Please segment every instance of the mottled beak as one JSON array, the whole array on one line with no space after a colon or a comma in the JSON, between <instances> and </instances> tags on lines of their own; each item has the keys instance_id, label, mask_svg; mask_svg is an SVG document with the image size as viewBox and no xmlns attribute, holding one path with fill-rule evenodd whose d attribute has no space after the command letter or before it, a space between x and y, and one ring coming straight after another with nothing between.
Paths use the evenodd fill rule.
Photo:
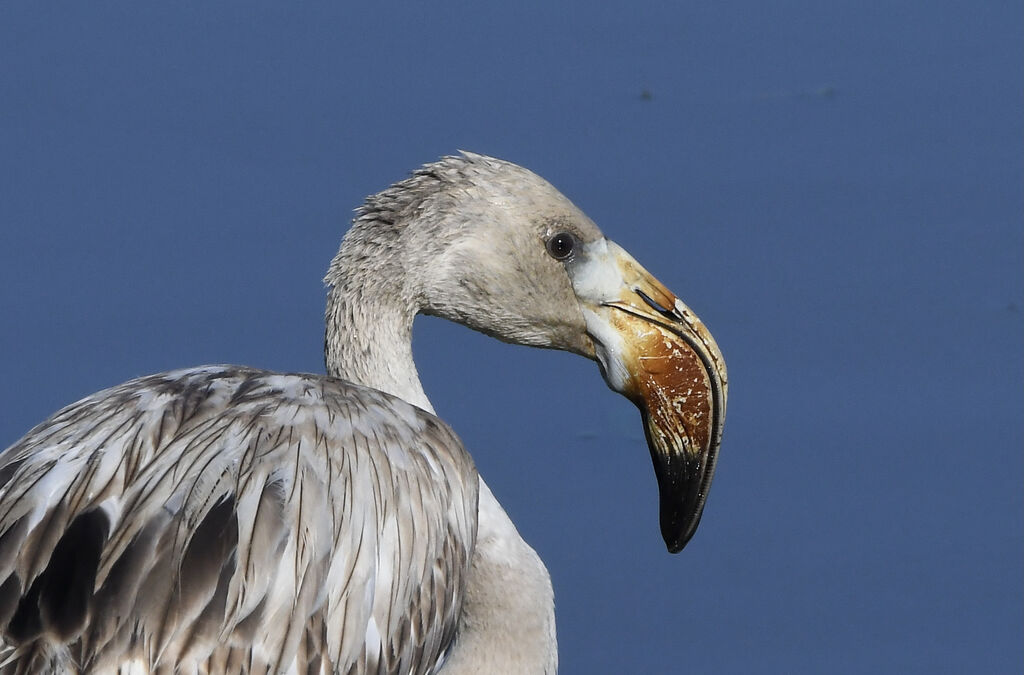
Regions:
<instances>
[{"instance_id":1,"label":"mottled beak","mask_svg":"<svg viewBox=\"0 0 1024 675\"><path fill-rule=\"evenodd\" d=\"M587 324L587 330L604 377L610 387L629 398L639 408L659 487L661 532L670 552L680 552L693 535L700 521L715 468L725 418L727 391L727 374L724 359L709 331L691 310L619 246L603 238L585 245L567 268Z\"/></svg>"}]
</instances>

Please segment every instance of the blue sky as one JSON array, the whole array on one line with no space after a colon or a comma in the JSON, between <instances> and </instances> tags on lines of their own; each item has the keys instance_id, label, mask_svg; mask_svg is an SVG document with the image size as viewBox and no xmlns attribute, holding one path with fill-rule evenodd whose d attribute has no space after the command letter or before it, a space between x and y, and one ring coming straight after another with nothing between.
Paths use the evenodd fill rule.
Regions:
<instances>
[{"instance_id":1,"label":"blue sky","mask_svg":"<svg viewBox=\"0 0 1024 675\"><path fill-rule=\"evenodd\" d=\"M418 320L415 347L427 394L467 444L498 497L550 567L556 590L562 672L865 673L1018 672L1022 658L1024 531L1024 353L1022 6L1013 2L742 2L381 4L352 8L336 3L4 3L0 8L0 406L0 445L7 445L63 404L136 375L200 363L239 363L281 370L322 372L322 275L357 204L421 164L463 148L511 159L547 177L703 317L729 363L731 399L720 464L700 531L681 555L667 555L658 532L655 484L636 411L605 387L594 364L570 355L508 346L436 320Z\"/></svg>"}]
</instances>

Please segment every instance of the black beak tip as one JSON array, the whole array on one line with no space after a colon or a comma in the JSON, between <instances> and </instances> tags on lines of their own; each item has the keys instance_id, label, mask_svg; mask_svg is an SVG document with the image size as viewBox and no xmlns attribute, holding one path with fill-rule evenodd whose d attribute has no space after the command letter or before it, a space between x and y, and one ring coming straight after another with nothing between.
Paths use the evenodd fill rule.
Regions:
<instances>
[{"instance_id":1,"label":"black beak tip","mask_svg":"<svg viewBox=\"0 0 1024 675\"><path fill-rule=\"evenodd\" d=\"M701 520L708 490L714 472L717 444L714 440L710 447L702 450L690 448L670 434L653 432L650 413L642 402L639 406L643 415L644 427L658 485L660 529L668 551L673 554L681 552L696 533ZM709 438L715 439L715 427L712 427Z\"/></svg>"},{"instance_id":2,"label":"black beak tip","mask_svg":"<svg viewBox=\"0 0 1024 675\"><path fill-rule=\"evenodd\" d=\"M675 554L681 552L696 533L702 513L698 512L691 517L673 518L662 512L671 517L662 519L661 527L662 535L669 553Z\"/></svg>"}]
</instances>

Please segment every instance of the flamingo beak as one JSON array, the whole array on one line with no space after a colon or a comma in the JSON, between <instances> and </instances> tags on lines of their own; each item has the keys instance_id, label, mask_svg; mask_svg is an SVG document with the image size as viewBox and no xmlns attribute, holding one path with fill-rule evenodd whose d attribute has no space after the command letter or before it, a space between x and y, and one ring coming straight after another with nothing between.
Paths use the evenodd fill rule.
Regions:
<instances>
[{"instance_id":1,"label":"flamingo beak","mask_svg":"<svg viewBox=\"0 0 1024 675\"><path fill-rule=\"evenodd\" d=\"M713 475L723 430L727 393L727 373L723 356L709 331L690 309L617 244L601 238L588 244L567 266L601 370L609 387L630 399L639 408L659 487L661 531L669 552L680 552L697 530Z\"/></svg>"}]
</instances>

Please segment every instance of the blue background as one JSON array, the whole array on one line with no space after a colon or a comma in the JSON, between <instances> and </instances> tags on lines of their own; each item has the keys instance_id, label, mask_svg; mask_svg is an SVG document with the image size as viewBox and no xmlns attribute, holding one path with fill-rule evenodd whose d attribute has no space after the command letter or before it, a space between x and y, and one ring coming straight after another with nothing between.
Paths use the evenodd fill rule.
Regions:
<instances>
[{"instance_id":1,"label":"blue background","mask_svg":"<svg viewBox=\"0 0 1024 675\"><path fill-rule=\"evenodd\" d=\"M564 2L560 3L273 3L4 2L0 19L0 446L68 402L136 375L215 361L322 373L322 275L357 204L417 166L462 147L516 161L547 177L700 314L715 334L729 364L731 395L721 462L700 532L682 555L668 556L658 533L654 481L636 411L605 387L594 364L563 354L508 346L436 320L418 320L415 348L429 397L471 448L483 474L554 576L563 673L1019 672L1022 663L1024 516L1022 128L1023 10L1020 2Z\"/></svg>"}]
</instances>

